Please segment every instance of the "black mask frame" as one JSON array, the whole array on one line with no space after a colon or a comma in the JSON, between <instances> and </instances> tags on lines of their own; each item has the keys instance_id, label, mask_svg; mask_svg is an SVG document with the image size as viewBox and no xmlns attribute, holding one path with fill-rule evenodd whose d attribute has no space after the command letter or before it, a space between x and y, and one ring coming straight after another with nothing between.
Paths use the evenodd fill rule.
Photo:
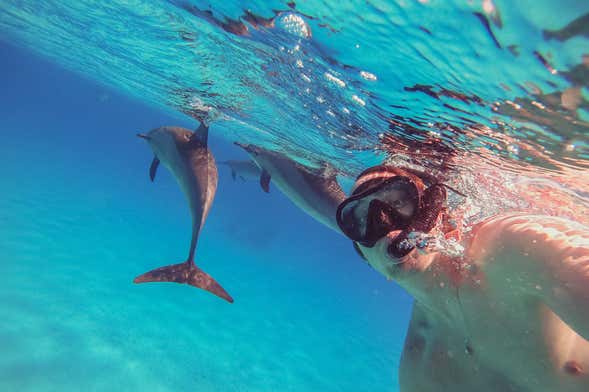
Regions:
<instances>
[{"instance_id":1,"label":"black mask frame","mask_svg":"<svg viewBox=\"0 0 589 392\"><path fill-rule=\"evenodd\" d=\"M447 196L445 184L435 183L421 193L411 178L403 176L394 176L384 181L375 179L359 186L351 196L339 205L336 214L337 223L344 234L353 241L365 247L373 247L376 242L394 230L401 230L400 234L392 241L387 250L390 256L397 258L401 258L407 255L413 250L415 246L407 245L405 241L411 232L417 231L427 233L431 231L442 211ZM415 204L415 210L411 216L403 216L392 206L378 198L370 201L363 230L361 226L362 222L357 222L356 217L348 218L344 217L344 211L352 202L357 202L385 189L392 185L398 185L405 186L412 198L411 202Z\"/></svg>"},{"instance_id":2,"label":"black mask frame","mask_svg":"<svg viewBox=\"0 0 589 392\"><path fill-rule=\"evenodd\" d=\"M371 247L391 230L402 230L409 226L415 213L420 207L420 198L419 191L415 184L410 178L403 176L395 176L384 180L373 180L361 185L352 195L339 205L336 214L337 223L344 234L354 241L366 247ZM376 193L384 191L389 187L402 190L408 195L408 202L415 206L412 216L407 216L399 212L395 207L390 205L385 199L376 197L370 201L366 213L365 222L359 222L356 217L349 218L347 215L353 214L358 205L352 207L351 211L346 215L345 211L354 203L359 203Z\"/></svg>"}]
</instances>

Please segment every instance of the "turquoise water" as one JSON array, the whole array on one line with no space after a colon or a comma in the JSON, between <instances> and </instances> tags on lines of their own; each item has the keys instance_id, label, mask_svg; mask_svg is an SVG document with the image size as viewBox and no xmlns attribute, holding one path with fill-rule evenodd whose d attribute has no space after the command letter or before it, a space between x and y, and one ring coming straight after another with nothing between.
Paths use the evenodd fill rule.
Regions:
<instances>
[{"instance_id":1,"label":"turquoise water","mask_svg":"<svg viewBox=\"0 0 589 392\"><path fill-rule=\"evenodd\" d=\"M396 158L436 170L440 153L429 142L481 159L456 160L456 187L470 196L463 209L472 221L500 212L524 207L588 223L589 111L589 42L587 29L560 30L589 12L586 1L375 1L358 3L258 1L209 3L196 1L3 1L0 5L0 195L0 391L399 391L397 371L412 301L405 292L370 269L355 253L349 241L315 222L273 187L270 194L263 193L256 182L234 182L225 167L220 167L219 189L197 249L197 264L213 276L236 298L233 306L191 287L170 284L132 285L132 278L148 269L183 261L189 242L189 217L184 198L171 176L163 169L152 185L147 172L153 155L134 135L161 125L196 126L195 118L204 118L212 124L210 145L218 161L247 158L232 142L253 143L288 154L291 158L310 165L333 164L346 191L362 168L380 163L386 156L381 136L392 136L409 151ZM560 196L564 209L520 197L531 189L547 189ZM266 18L267 27L250 15Z\"/></svg>"},{"instance_id":2,"label":"turquoise water","mask_svg":"<svg viewBox=\"0 0 589 392\"><path fill-rule=\"evenodd\" d=\"M230 172L220 169L219 191L198 248L197 263L230 289L236 303L230 306L212 295L181 285L132 285L132 278L150 268L183 260L189 241L189 219L183 197L168 172L161 171L154 185L148 181L149 151L134 135L137 128L163 123L185 123L62 70L38 58L8 46L3 46L3 83L1 127L5 138L0 146L2 190L0 201L0 267L4 282L0 289L0 342L0 391L70 391L91 390L210 391L395 390L397 383L395 373L410 306L408 295L377 276L355 254L347 241L312 221L275 190L268 196L254 183L232 182ZM210 140L218 159L238 156L241 152L217 136Z\"/></svg>"}]
</instances>

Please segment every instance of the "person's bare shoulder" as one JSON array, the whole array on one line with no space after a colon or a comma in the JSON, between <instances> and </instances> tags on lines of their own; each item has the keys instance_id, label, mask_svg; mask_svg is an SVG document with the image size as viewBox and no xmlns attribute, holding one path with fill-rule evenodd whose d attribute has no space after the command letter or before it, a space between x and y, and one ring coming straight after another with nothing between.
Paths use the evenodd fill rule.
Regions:
<instances>
[{"instance_id":1,"label":"person's bare shoulder","mask_svg":"<svg viewBox=\"0 0 589 392\"><path fill-rule=\"evenodd\" d=\"M491 265L499 274L516 278L511 280L517 283L518 291L539 297L568 324L586 339L589 339L589 228L576 222L558 217L523 214L510 214L491 218L475 227L467 255L484 269Z\"/></svg>"},{"instance_id":2,"label":"person's bare shoulder","mask_svg":"<svg viewBox=\"0 0 589 392\"><path fill-rule=\"evenodd\" d=\"M494 252L498 249L503 249L511 246L541 256L546 251L551 253L556 251L561 252L569 250L576 250L577 255L580 250L589 251L589 227L567 219L551 216L516 213L492 217L481 223L473 229L473 238L469 252L476 254L484 254L488 252Z\"/></svg>"}]
</instances>

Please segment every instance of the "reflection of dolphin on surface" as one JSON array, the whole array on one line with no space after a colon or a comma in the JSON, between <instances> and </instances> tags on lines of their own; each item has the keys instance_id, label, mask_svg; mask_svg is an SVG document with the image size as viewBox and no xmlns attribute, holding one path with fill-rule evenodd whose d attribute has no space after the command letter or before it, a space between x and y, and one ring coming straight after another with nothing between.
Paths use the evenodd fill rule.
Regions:
<instances>
[{"instance_id":1,"label":"reflection of dolphin on surface","mask_svg":"<svg viewBox=\"0 0 589 392\"><path fill-rule=\"evenodd\" d=\"M206 219L216 192L218 174L213 156L207 147L208 127L201 123L200 127L194 133L186 129L177 127L159 127L146 134L137 135L147 140L155 155L150 168L150 179L154 180L160 161L170 170L186 196L190 208L192 219L192 239L188 257L185 262L155 269L139 276L134 279L134 283L155 282L172 282L188 284L208 291L228 301L233 302L231 296L210 276L194 264L194 256L199 234Z\"/></svg>"},{"instance_id":2,"label":"reflection of dolphin on surface","mask_svg":"<svg viewBox=\"0 0 589 392\"><path fill-rule=\"evenodd\" d=\"M246 150L254 161L262 170L260 181L262 188L267 192L271 178L276 185L294 204L318 221L335 231L341 233L335 218L338 205L346 198L336 178L336 171L331 167L326 165L320 169L316 169L304 166L279 153L267 150L257 146L235 143Z\"/></svg>"},{"instance_id":3,"label":"reflection of dolphin on surface","mask_svg":"<svg viewBox=\"0 0 589 392\"><path fill-rule=\"evenodd\" d=\"M233 180L239 178L244 181L253 180L258 180L262 174L262 170L260 169L258 165L251 160L228 160L217 163L225 165L230 168ZM265 190L267 193L268 191L266 188Z\"/></svg>"}]
</instances>

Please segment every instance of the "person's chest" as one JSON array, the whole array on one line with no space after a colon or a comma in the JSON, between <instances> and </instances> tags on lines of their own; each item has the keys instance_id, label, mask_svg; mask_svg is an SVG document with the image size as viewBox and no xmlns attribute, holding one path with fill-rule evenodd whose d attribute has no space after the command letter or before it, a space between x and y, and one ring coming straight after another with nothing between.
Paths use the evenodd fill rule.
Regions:
<instances>
[{"instance_id":1,"label":"person's chest","mask_svg":"<svg viewBox=\"0 0 589 392\"><path fill-rule=\"evenodd\" d=\"M449 289L447 299L439 291L436 299L428 305L429 310L417 305L408 332L403 355L401 368L402 392L451 390L455 392L476 390L480 392L493 391L589 391L589 378L584 374L572 374L566 371L566 363L572 352L577 365L589 371L589 342L579 340L570 329L559 320L550 317L553 313L533 297L512 293L499 293L488 287L461 287L453 293ZM563 354L564 346L568 351ZM433 312L431 305L437 308ZM453 303L452 296L457 297ZM560 358L554 355L560 353Z\"/></svg>"}]
</instances>

